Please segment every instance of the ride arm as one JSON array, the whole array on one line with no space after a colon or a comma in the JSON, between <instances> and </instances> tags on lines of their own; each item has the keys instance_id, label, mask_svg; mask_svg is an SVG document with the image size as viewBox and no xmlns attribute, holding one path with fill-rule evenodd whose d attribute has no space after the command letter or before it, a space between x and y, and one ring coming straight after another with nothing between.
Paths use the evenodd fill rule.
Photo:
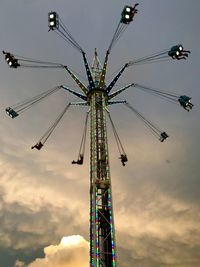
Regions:
<instances>
[{"instance_id":1,"label":"ride arm","mask_svg":"<svg viewBox=\"0 0 200 267\"><path fill-rule=\"evenodd\" d=\"M93 79L90 68L89 67L85 52L83 50L82 52L83 58L85 67L88 80L89 84L90 90L94 90L95 88L94 80Z\"/></svg>"},{"instance_id":2,"label":"ride arm","mask_svg":"<svg viewBox=\"0 0 200 267\"><path fill-rule=\"evenodd\" d=\"M103 87L105 83L105 78L107 67L109 52L108 50L106 53L106 57L105 58L103 67L102 72L100 78L99 85L99 89L103 89Z\"/></svg>"},{"instance_id":3,"label":"ride arm","mask_svg":"<svg viewBox=\"0 0 200 267\"><path fill-rule=\"evenodd\" d=\"M85 94L86 96L88 92L88 91L87 87L80 81L70 69L66 66L64 66L64 67L70 75L75 82L76 82L79 87Z\"/></svg>"},{"instance_id":4,"label":"ride arm","mask_svg":"<svg viewBox=\"0 0 200 267\"><path fill-rule=\"evenodd\" d=\"M72 94L80 98L81 98L81 99L86 101L87 99L87 97L73 90L72 90L65 86L61 85L61 89L62 87L65 91L66 90Z\"/></svg>"},{"instance_id":5,"label":"ride arm","mask_svg":"<svg viewBox=\"0 0 200 267\"><path fill-rule=\"evenodd\" d=\"M108 105L120 104L124 104L128 101L124 100L120 100L118 101L108 101Z\"/></svg>"},{"instance_id":6,"label":"ride arm","mask_svg":"<svg viewBox=\"0 0 200 267\"><path fill-rule=\"evenodd\" d=\"M115 77L111 82L106 89L106 93L109 94L113 87L116 83L124 71L128 66L128 64L126 63Z\"/></svg>"},{"instance_id":7,"label":"ride arm","mask_svg":"<svg viewBox=\"0 0 200 267\"><path fill-rule=\"evenodd\" d=\"M71 102L71 106L88 106L88 103L86 102Z\"/></svg>"},{"instance_id":8,"label":"ride arm","mask_svg":"<svg viewBox=\"0 0 200 267\"><path fill-rule=\"evenodd\" d=\"M134 86L134 83L130 83L132 84L127 85L124 87L115 92L110 95L109 96L108 98L109 100L115 97L120 94L124 91L133 86Z\"/></svg>"}]
</instances>

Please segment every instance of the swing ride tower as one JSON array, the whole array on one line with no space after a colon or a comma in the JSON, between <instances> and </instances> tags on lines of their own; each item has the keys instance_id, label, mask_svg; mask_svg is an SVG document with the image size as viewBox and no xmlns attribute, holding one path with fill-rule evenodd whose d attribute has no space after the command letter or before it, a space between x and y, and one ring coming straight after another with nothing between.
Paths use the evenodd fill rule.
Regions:
<instances>
[{"instance_id":1,"label":"swing ride tower","mask_svg":"<svg viewBox=\"0 0 200 267\"><path fill-rule=\"evenodd\" d=\"M77 85L81 92L76 91L64 85L60 85L27 100L12 106L6 108L6 112L11 118L15 118L21 113L50 95L60 90L64 90L82 100L82 102L70 102L47 131L32 148L41 149L56 127L70 106L86 106L90 108L87 114L83 136L77 162L73 160L72 164L82 165L84 157L86 133L88 116L90 116L90 267L117 267L115 234L111 180L108 147L106 118L110 120L117 144L122 165L124 166L128 159L111 118L108 106L119 104L123 104L132 111L158 139L162 142L169 137L167 133L161 130L134 108L125 100L114 99L120 94L130 88L136 88L181 105L184 109L188 111L192 109L193 105L190 97L152 88L132 82L113 92L111 91L125 70L129 67L154 62L186 59L190 51L184 50L183 45L176 45L169 49L134 60L130 61L124 65L113 79L108 83L106 79L107 66L110 53L112 49L126 28L131 23L137 11L138 3L133 6L125 6L122 11L120 21L115 32L105 56L103 67L99 60L96 49L92 65L90 69L87 59L86 54L80 45L76 41L61 20L56 12L52 12L48 13L49 30L53 31L82 54L88 84L84 85L74 72L67 65L38 60L22 57L3 51L6 61L10 68L26 67L31 68L51 68L64 69Z\"/></svg>"},{"instance_id":2,"label":"swing ride tower","mask_svg":"<svg viewBox=\"0 0 200 267\"><path fill-rule=\"evenodd\" d=\"M106 121L107 96L104 90L100 89L99 84L100 72L98 76L99 69L94 66L98 66L97 61L97 55L95 52L95 57L93 65L92 72L94 78L94 82L97 86L91 93L89 96L90 110L90 256L91 266L116 266L116 255L115 236L114 227L113 210L112 197L111 184L109 160Z\"/></svg>"}]
</instances>

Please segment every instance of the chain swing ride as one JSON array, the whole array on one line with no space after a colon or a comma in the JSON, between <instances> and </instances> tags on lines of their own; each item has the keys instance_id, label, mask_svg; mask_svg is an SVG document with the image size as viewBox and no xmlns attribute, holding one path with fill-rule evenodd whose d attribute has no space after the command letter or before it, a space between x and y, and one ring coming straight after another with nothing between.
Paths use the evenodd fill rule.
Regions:
<instances>
[{"instance_id":1,"label":"chain swing ride","mask_svg":"<svg viewBox=\"0 0 200 267\"><path fill-rule=\"evenodd\" d=\"M23 112L60 90L64 90L72 94L81 99L81 102L72 102L68 103L56 120L32 148L41 149L51 135L58 124L71 106L84 106L89 107L86 117L80 148L77 161L73 160L72 164L83 165L85 149L88 120L90 116L90 267L117 267L116 249L112 194L107 137L106 117L109 119L116 141L119 152L119 157L123 166L127 163L128 159L108 109L108 106L119 104L123 104L135 114L153 134L162 142L169 137L167 133L159 128L125 100L114 100L118 95L130 88L136 88L153 95L178 104L188 112L192 109L191 97L161 90L132 82L118 90L111 92L120 77L127 68L138 65L171 60L186 60L191 51L185 50L181 44L175 45L168 49L137 59L127 62L110 82L106 81L107 65L110 54L113 48L135 16L138 13L137 4L133 6L126 5L122 11L120 20L114 33L113 37L106 53L103 66L101 64L95 48L94 58L91 67L89 66L86 54L82 48L69 31L56 12L49 12L48 17L48 22L49 30L54 32L65 41L73 47L82 55L88 83L87 86L80 80L72 69L66 65L19 56L12 53L3 51L6 61L10 68L14 69L21 68L60 68L65 70L76 83L82 94L64 85L60 85L12 106L6 107L6 113L13 119Z\"/></svg>"}]
</instances>

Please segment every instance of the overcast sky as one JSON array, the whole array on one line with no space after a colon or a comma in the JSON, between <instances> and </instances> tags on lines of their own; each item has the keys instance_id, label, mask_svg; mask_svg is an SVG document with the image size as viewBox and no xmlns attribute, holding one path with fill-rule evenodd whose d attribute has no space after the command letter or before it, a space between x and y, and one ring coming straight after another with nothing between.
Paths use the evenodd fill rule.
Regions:
<instances>
[{"instance_id":1,"label":"overcast sky","mask_svg":"<svg viewBox=\"0 0 200 267\"><path fill-rule=\"evenodd\" d=\"M200 36L199 32L200 18L200 0L140 0L137 15L111 53L109 63L108 78L126 62L170 47L179 43L192 52L187 61L175 61L137 66L129 69L118 83L119 86L127 83L134 82L160 89L191 96L195 106L191 112L187 112L179 106L143 92L132 89L121 95L121 99L128 99L131 104L162 129L171 136L163 143L159 142L133 114L122 106L110 108L111 113L129 160L126 167L122 167L113 135L109 128L109 143L118 257L119 267L200 267L200 185L199 160L200 142L199 110L200 92L199 88ZM64 84L74 88L74 84L63 70L54 70L10 69L5 62L2 54L0 62L0 168L0 267L88 267L89 215L89 143L87 141L86 159L83 166L71 165L71 161L77 158L86 111L84 107L72 107L41 151L30 149L63 109L66 103L77 99L64 92L59 92L12 120L5 113L6 107L58 85ZM57 11L63 21L86 52L91 64L95 46L102 61L120 18L120 14L125 4L135 4L133 1L107 0L65 0L0 0L0 50L6 50L18 55L67 64L85 79L85 74L80 54L52 32L48 32L47 13L53 10Z\"/></svg>"}]
</instances>

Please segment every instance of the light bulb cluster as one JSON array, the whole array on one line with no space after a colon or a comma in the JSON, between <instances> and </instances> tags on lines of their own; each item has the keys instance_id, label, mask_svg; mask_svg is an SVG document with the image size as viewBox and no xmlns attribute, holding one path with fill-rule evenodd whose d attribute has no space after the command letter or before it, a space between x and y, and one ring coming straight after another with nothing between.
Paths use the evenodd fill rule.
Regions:
<instances>
[{"instance_id":1,"label":"light bulb cluster","mask_svg":"<svg viewBox=\"0 0 200 267\"><path fill-rule=\"evenodd\" d=\"M55 12L49 12L48 15L48 21L49 29L52 30L58 29L59 25L59 18L57 13Z\"/></svg>"},{"instance_id":2,"label":"light bulb cluster","mask_svg":"<svg viewBox=\"0 0 200 267\"><path fill-rule=\"evenodd\" d=\"M121 14L121 20L120 22L124 24L128 24L132 21L134 16L134 15L139 11L135 8L139 5L137 4L136 3L134 7L130 6L128 6L126 5L123 10Z\"/></svg>"},{"instance_id":3,"label":"light bulb cluster","mask_svg":"<svg viewBox=\"0 0 200 267\"><path fill-rule=\"evenodd\" d=\"M5 60L9 66L9 67L13 68L16 68L20 66L19 62L18 64L18 59L16 59L14 55L8 52L3 51L3 53L5 56Z\"/></svg>"},{"instance_id":4,"label":"light bulb cluster","mask_svg":"<svg viewBox=\"0 0 200 267\"><path fill-rule=\"evenodd\" d=\"M7 109L6 107L6 112L10 117L14 119L16 117L19 115L15 110L10 107L8 107Z\"/></svg>"}]
</instances>

